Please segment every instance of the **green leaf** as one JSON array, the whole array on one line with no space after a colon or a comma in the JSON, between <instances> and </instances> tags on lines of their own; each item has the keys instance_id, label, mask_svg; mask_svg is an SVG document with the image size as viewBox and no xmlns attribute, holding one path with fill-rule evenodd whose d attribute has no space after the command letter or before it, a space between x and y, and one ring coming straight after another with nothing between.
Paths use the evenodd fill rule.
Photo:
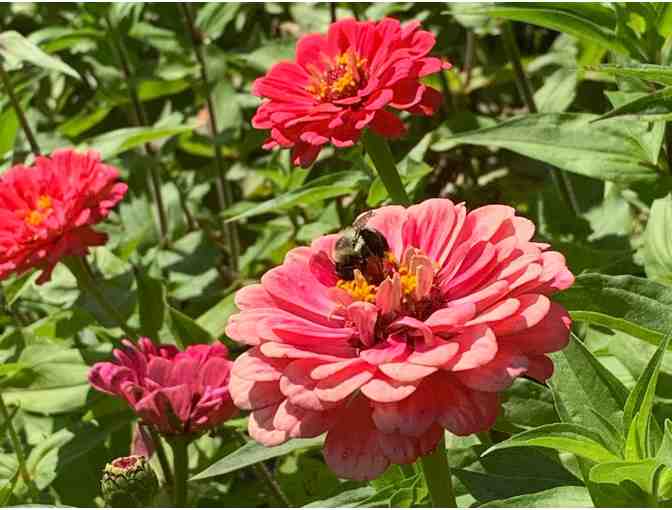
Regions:
<instances>
[{"instance_id":1,"label":"green leaf","mask_svg":"<svg viewBox=\"0 0 672 510\"><path fill-rule=\"evenodd\" d=\"M599 72L618 77L636 78L666 85L672 85L672 68L668 66L664 66L655 64L648 64L637 63L633 64L605 64L586 68L593 71Z\"/></svg>"},{"instance_id":2,"label":"green leaf","mask_svg":"<svg viewBox=\"0 0 672 510\"><path fill-rule=\"evenodd\" d=\"M213 343L215 340L211 334L205 329L199 325L196 321L182 312L168 305L168 319L169 317L168 327L175 337L178 346L183 348L189 345L201 343Z\"/></svg>"},{"instance_id":3,"label":"green leaf","mask_svg":"<svg viewBox=\"0 0 672 510\"><path fill-rule=\"evenodd\" d=\"M39 273L38 271L31 271L33 272L28 272L19 277L15 278L10 284L4 286L3 291L7 307L10 308L27 290L31 288Z\"/></svg>"},{"instance_id":4,"label":"green leaf","mask_svg":"<svg viewBox=\"0 0 672 510\"><path fill-rule=\"evenodd\" d=\"M194 129L195 125L182 125L184 126L164 127L140 127L122 128L110 131L91 139L87 140L86 144L100 152L103 159L108 159L119 154L149 142L191 131Z\"/></svg>"},{"instance_id":5,"label":"green leaf","mask_svg":"<svg viewBox=\"0 0 672 510\"><path fill-rule=\"evenodd\" d=\"M659 471L663 468L663 464L653 458L646 460L630 462L629 461L607 462L598 464L591 469L589 477L592 482L599 483L603 483L620 484L624 481L630 480L648 494L652 494L654 487L654 480Z\"/></svg>"},{"instance_id":6,"label":"green leaf","mask_svg":"<svg viewBox=\"0 0 672 510\"><path fill-rule=\"evenodd\" d=\"M647 123L630 123L626 125L620 120L605 121L598 129L590 122L598 117L591 114L570 113L556 114L549 113L524 116L500 123L496 126L458 134L441 140L432 146L436 150L441 150L445 147L452 147L456 142L460 143L504 148L544 162L565 170L594 178L627 184L639 181L656 181L661 175L655 161L651 161L649 153L642 144L648 130Z\"/></svg>"},{"instance_id":7,"label":"green leaf","mask_svg":"<svg viewBox=\"0 0 672 510\"><path fill-rule=\"evenodd\" d=\"M547 507L580 508L593 507L593 503L588 490L584 487L568 486L570 487L557 487L538 492L511 497L513 498L495 500L479 506L482 508L543 508Z\"/></svg>"},{"instance_id":8,"label":"green leaf","mask_svg":"<svg viewBox=\"0 0 672 510\"><path fill-rule=\"evenodd\" d=\"M486 14L490 16L525 22L566 33L578 38L594 43L617 53L625 55L632 53L632 46L630 41L624 41L616 36L614 29L613 11L595 4L587 4L575 5L549 2L545 3L511 4L502 3L494 6L467 7L459 10L460 14Z\"/></svg>"},{"instance_id":9,"label":"green leaf","mask_svg":"<svg viewBox=\"0 0 672 510\"><path fill-rule=\"evenodd\" d=\"M11 150L14 145L19 126L18 118L13 108L9 105L0 115L0 157Z\"/></svg>"},{"instance_id":10,"label":"green leaf","mask_svg":"<svg viewBox=\"0 0 672 510\"><path fill-rule=\"evenodd\" d=\"M360 189L369 180L364 172L348 171L343 172L335 172L313 180L301 187L255 206L228 219L228 221L235 221L270 212L277 212L298 205L309 205L330 198L350 194Z\"/></svg>"},{"instance_id":11,"label":"green leaf","mask_svg":"<svg viewBox=\"0 0 672 510\"><path fill-rule=\"evenodd\" d=\"M576 424L592 431L600 432L606 443L613 450L617 451L622 447L611 438L611 432L596 415L597 413L618 427L622 428L622 413L627 397L627 390L620 381L599 362L580 340L572 334L569 345L563 350L551 355L555 365L555 372L549 383L553 392L558 414L563 422Z\"/></svg>"},{"instance_id":12,"label":"green leaf","mask_svg":"<svg viewBox=\"0 0 672 510\"><path fill-rule=\"evenodd\" d=\"M569 310L573 319L610 328L624 332L658 346L666 333L672 329L672 288L660 284L646 279L633 276L612 276L597 274L585 274L579 276L572 287L558 296L558 300Z\"/></svg>"},{"instance_id":13,"label":"green leaf","mask_svg":"<svg viewBox=\"0 0 672 510\"><path fill-rule=\"evenodd\" d=\"M316 447L322 445L325 437L321 436L320 437L308 439L293 439L281 445L273 447L267 447L253 441L247 443L232 453L214 463L209 467L191 478L192 481L205 479L229 473L255 464L260 462L285 455L297 449Z\"/></svg>"},{"instance_id":14,"label":"green leaf","mask_svg":"<svg viewBox=\"0 0 672 510\"><path fill-rule=\"evenodd\" d=\"M315 501L303 506L306 507L334 508L345 507L355 507L372 497L376 494L376 490L371 485L359 488L345 491L335 496L325 499Z\"/></svg>"},{"instance_id":15,"label":"green leaf","mask_svg":"<svg viewBox=\"0 0 672 510\"><path fill-rule=\"evenodd\" d=\"M230 316L237 312L237 308L234 301L235 297L235 292L231 292L214 306L200 316L196 320L197 324L207 331L211 335L216 338L223 335Z\"/></svg>"},{"instance_id":16,"label":"green leaf","mask_svg":"<svg viewBox=\"0 0 672 510\"><path fill-rule=\"evenodd\" d=\"M224 31L229 23L234 20L241 7L240 3L209 3L205 4L198 11L195 22L197 29L212 39L217 39Z\"/></svg>"},{"instance_id":17,"label":"green leaf","mask_svg":"<svg viewBox=\"0 0 672 510\"><path fill-rule=\"evenodd\" d=\"M624 431L627 436L626 447L626 459L634 458L632 453L637 453L636 458L637 460L653 456L655 452L650 449L649 431L651 424L654 398L662 361L672 335L668 334L662 342L651 359L629 395L625 405L623 419ZM631 434L636 438L634 447L629 447Z\"/></svg>"},{"instance_id":18,"label":"green leaf","mask_svg":"<svg viewBox=\"0 0 672 510\"><path fill-rule=\"evenodd\" d=\"M639 121L650 121L665 120L669 119L672 114L672 87L667 87L653 93L639 97L622 105L591 121L592 122L604 121L611 118L627 116Z\"/></svg>"},{"instance_id":19,"label":"green leaf","mask_svg":"<svg viewBox=\"0 0 672 510\"><path fill-rule=\"evenodd\" d=\"M496 450L520 446L536 446L550 448L563 452L572 453L590 460L601 462L621 460L620 458L604 446L599 434L579 425L568 423L553 423L523 432L496 444L483 454L485 455Z\"/></svg>"},{"instance_id":20,"label":"green leaf","mask_svg":"<svg viewBox=\"0 0 672 510\"><path fill-rule=\"evenodd\" d=\"M49 55L17 32L12 31L0 33L0 57L7 61L8 67L12 68L23 62L28 62L40 68L47 69L63 73L75 78L79 79L79 74L72 68L59 59Z\"/></svg>"},{"instance_id":21,"label":"green leaf","mask_svg":"<svg viewBox=\"0 0 672 510\"><path fill-rule=\"evenodd\" d=\"M137 285L137 290L141 330L140 331L141 335L156 340L160 339L159 332L163 325L166 315L166 294L165 289L161 280L152 277L144 270L136 269L135 274Z\"/></svg>"},{"instance_id":22,"label":"green leaf","mask_svg":"<svg viewBox=\"0 0 672 510\"><path fill-rule=\"evenodd\" d=\"M649 278L663 283L672 284L672 239L669 233L669 227L672 223L672 194L664 198L655 200L652 205L644 236L642 251L646 273Z\"/></svg>"}]
</instances>

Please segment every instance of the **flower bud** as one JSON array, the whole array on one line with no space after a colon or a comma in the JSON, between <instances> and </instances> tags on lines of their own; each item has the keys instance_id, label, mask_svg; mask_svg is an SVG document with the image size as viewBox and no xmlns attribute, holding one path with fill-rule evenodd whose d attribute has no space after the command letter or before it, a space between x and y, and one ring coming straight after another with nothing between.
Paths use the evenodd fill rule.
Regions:
<instances>
[{"instance_id":1,"label":"flower bud","mask_svg":"<svg viewBox=\"0 0 672 510\"><path fill-rule=\"evenodd\" d=\"M116 508L125 507L142 507L149 506L158 490L158 480L156 475L146 458L142 456L134 455L126 457L119 457L106 465L104 471L101 483L103 497L107 506Z\"/></svg>"}]
</instances>

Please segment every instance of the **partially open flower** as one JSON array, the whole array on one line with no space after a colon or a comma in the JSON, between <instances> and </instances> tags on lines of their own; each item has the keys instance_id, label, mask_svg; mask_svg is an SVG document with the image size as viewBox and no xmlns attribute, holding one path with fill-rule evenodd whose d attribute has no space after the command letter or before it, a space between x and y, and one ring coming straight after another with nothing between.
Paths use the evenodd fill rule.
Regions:
<instances>
[{"instance_id":1,"label":"partially open flower","mask_svg":"<svg viewBox=\"0 0 672 510\"><path fill-rule=\"evenodd\" d=\"M86 255L89 247L103 245L107 239L106 235L90 228L105 218L109 212L123 197L127 190L126 184L118 182L119 173L115 168L102 163L97 152L78 153L70 149L57 150L49 157L38 156L33 167L18 165L11 168L0 177L0 279L6 278L13 273L22 273L35 267L42 270L38 283L49 281L54 266L66 256Z\"/></svg>"},{"instance_id":2,"label":"partially open flower","mask_svg":"<svg viewBox=\"0 0 672 510\"><path fill-rule=\"evenodd\" d=\"M228 387L231 365L226 347L220 343L192 345L182 352L172 345L156 345L146 338L141 338L136 346L128 340L123 341L124 348L113 350L116 363L104 362L95 364L90 371L89 380L93 388L106 393L116 395L126 400L143 421L165 435L194 435L216 427L236 414L237 410L230 397Z\"/></svg>"},{"instance_id":3,"label":"partially open flower","mask_svg":"<svg viewBox=\"0 0 672 510\"><path fill-rule=\"evenodd\" d=\"M151 506L154 497L158 490L158 480L156 475L146 458L142 456L133 455L116 459L106 465L103 474L101 485L104 500L107 506L115 508L135 508Z\"/></svg>"},{"instance_id":4,"label":"partially open flower","mask_svg":"<svg viewBox=\"0 0 672 510\"><path fill-rule=\"evenodd\" d=\"M263 147L270 149L276 147L292 148L292 159L294 164L306 167L311 165L325 144L331 143L338 147L353 146L367 126L380 135L390 138L398 137L406 131L403 123L390 110L404 110L414 114L432 115L441 104L441 93L421 83L421 78L451 66L439 59L427 56L435 44L434 34L419 29L419 22L412 22L403 26L395 19L387 18L377 22L363 22L347 19L332 23L326 35L312 34L302 37L297 44L295 62L279 62L263 77L255 81L252 93L265 99L251 122L255 128L270 130L270 138Z\"/></svg>"},{"instance_id":5,"label":"partially open flower","mask_svg":"<svg viewBox=\"0 0 672 510\"><path fill-rule=\"evenodd\" d=\"M551 376L554 367L546 354L563 348L568 341L570 320L565 310L546 297L571 285L574 279L560 253L548 250L548 245L531 241L535 226L506 205L490 205L470 211L445 199L432 199L406 209L399 206L382 207L357 221L359 230L349 237L330 235L316 239L310 247L291 249L282 265L267 272L259 284L239 290L235 300L241 312L230 319L226 332L231 338L254 347L235 361L229 387L236 406L251 410L249 433L264 445L275 445L296 437L312 437L327 432L325 454L328 464L341 477L373 480L392 463L409 463L432 450L446 429L460 436L486 430L494 424L499 408L498 394L523 374L542 381Z\"/></svg>"}]
</instances>

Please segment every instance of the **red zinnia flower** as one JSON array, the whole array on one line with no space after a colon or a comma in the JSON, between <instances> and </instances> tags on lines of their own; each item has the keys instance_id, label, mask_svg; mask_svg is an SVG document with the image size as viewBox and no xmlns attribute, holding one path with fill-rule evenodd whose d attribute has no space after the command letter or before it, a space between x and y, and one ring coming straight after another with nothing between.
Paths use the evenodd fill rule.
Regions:
<instances>
[{"instance_id":1,"label":"red zinnia flower","mask_svg":"<svg viewBox=\"0 0 672 510\"><path fill-rule=\"evenodd\" d=\"M400 206L382 207L363 219L367 229L354 243L357 249L366 237L369 256L348 258L334 248L341 235L318 237L311 246L291 249L282 265L267 272L259 284L239 290L235 300L241 312L230 319L226 333L237 341L255 346L236 360L231 373L230 391L237 406L251 411L249 433L262 444L275 445L295 437L311 437L327 432L325 455L329 466L342 478L374 479L392 463L409 463L432 450L445 429L462 436L491 428L499 411L498 394L524 373L543 382L553 373L552 361L544 354L562 349L568 341L570 319L562 306L551 302L547 296L570 286L574 279L560 253L547 250L548 245L531 241L535 225L504 205L488 205L470 212L446 199L432 199L406 209Z\"/></svg>"},{"instance_id":2,"label":"red zinnia flower","mask_svg":"<svg viewBox=\"0 0 672 510\"><path fill-rule=\"evenodd\" d=\"M182 352L172 345L156 345L146 338L141 338L136 346L128 340L123 341L125 349L114 349L116 363L104 362L94 364L89 375L90 384L99 391L124 398L142 420L165 435L185 435L196 434L220 425L237 413L228 391L229 374L232 363L228 358L228 351L222 343L192 345Z\"/></svg>"},{"instance_id":3,"label":"red zinnia flower","mask_svg":"<svg viewBox=\"0 0 672 510\"><path fill-rule=\"evenodd\" d=\"M33 167L21 165L14 166L0 177L0 280L14 273L22 273L32 268L43 270L37 282L43 283L49 280L54 267L63 257L87 254L89 247L102 245L107 241L107 236L92 229L91 225L100 222L123 197L127 190L127 184L117 182L119 174L115 168L101 163L99 153L92 151L81 154L69 149L54 151L50 157L38 156Z\"/></svg>"},{"instance_id":4,"label":"red zinnia flower","mask_svg":"<svg viewBox=\"0 0 672 510\"><path fill-rule=\"evenodd\" d=\"M395 19L386 18L379 22L360 22L348 19L333 23L326 35L312 34L302 37L297 44L296 62L282 62L275 65L265 77L255 80L252 93L265 99L252 120L253 126L260 129L270 129L270 137L263 148L291 147L293 163L306 167L314 162L323 145L330 142L339 147L353 146L367 126L384 137L398 137L406 131L403 123L385 107L431 116L441 103L441 96L439 92L420 83L420 78L451 66L437 58L426 57L436 42L433 34L419 29L419 22L412 22L403 26Z\"/></svg>"}]
</instances>

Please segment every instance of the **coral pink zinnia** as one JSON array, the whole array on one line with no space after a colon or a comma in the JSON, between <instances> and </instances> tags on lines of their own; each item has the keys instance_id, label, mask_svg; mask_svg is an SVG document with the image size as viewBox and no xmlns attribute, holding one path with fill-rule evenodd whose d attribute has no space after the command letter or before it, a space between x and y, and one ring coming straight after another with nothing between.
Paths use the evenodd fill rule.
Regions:
<instances>
[{"instance_id":1,"label":"coral pink zinnia","mask_svg":"<svg viewBox=\"0 0 672 510\"><path fill-rule=\"evenodd\" d=\"M123 341L124 348L113 350L116 363L104 362L95 364L90 371L89 380L92 386L99 391L121 397L128 403L143 421L164 435L191 435L203 432L219 425L237 413L228 391L229 375L232 363L228 358L228 351L222 343L192 345L182 352L172 345L156 345L146 338L141 338L136 346L128 340Z\"/></svg>"},{"instance_id":2,"label":"coral pink zinnia","mask_svg":"<svg viewBox=\"0 0 672 510\"><path fill-rule=\"evenodd\" d=\"M389 109L404 110L417 114L432 115L441 103L441 93L422 84L419 79L451 66L437 58L426 57L436 42L433 34L419 29L420 22L414 21L403 26L395 19L386 18L378 22L363 22L347 19L332 23L326 35L312 34L302 37L297 44L295 62L280 62L253 84L253 94L265 98L252 121L254 127L270 130L270 137L264 146L268 149L276 147L292 148L292 159L294 164L306 167L312 164L323 146L330 142L337 147L348 147L354 145L366 127L385 137L397 137L405 132L404 124Z\"/></svg>"},{"instance_id":3,"label":"coral pink zinnia","mask_svg":"<svg viewBox=\"0 0 672 510\"><path fill-rule=\"evenodd\" d=\"M411 207L389 206L374 211L365 225L383 235L389 250L381 259L370 257L354 268L351 281L340 278L333 260L338 234L319 237L310 246L291 249L282 265L267 272L258 285L247 286L237 293L236 302L241 312L230 319L226 333L237 341L255 346L236 360L231 374L230 391L237 406L250 410L249 433L264 445L275 445L296 437L311 437L327 432L324 454L329 465L339 476L355 479L374 479L392 463L409 463L434 449L445 429L462 436L491 428L499 410L498 394L523 373L543 382L553 373L552 361L544 354L562 349L568 341L570 320L565 310L546 297L571 285L574 279L560 253L547 250L548 245L531 241L535 225L504 205L490 205L471 211L446 199L432 199Z\"/></svg>"},{"instance_id":4,"label":"coral pink zinnia","mask_svg":"<svg viewBox=\"0 0 672 510\"><path fill-rule=\"evenodd\" d=\"M33 167L16 165L0 176L0 280L14 273L22 273L32 268L42 269L38 284L49 280L54 266L65 256L86 255L89 247L102 245L107 241L107 236L92 229L91 225L100 222L123 197L127 190L126 184L117 182L119 174L116 169L101 162L99 154L93 150L82 154L69 149L56 150L50 157L38 156Z\"/></svg>"}]
</instances>

